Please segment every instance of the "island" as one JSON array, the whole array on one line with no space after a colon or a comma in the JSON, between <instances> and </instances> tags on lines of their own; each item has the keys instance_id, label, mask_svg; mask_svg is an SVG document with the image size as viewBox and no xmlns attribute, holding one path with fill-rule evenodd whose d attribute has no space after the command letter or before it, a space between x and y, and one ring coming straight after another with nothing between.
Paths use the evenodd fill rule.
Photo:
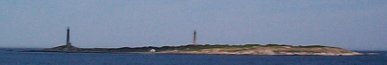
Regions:
<instances>
[{"instance_id":1,"label":"island","mask_svg":"<svg viewBox=\"0 0 387 65\"><path fill-rule=\"evenodd\" d=\"M287 55L291 56L306 55L328 56L351 56L362 55L364 54L348 50L342 48L327 46L318 45L298 46L289 45L275 44L269 44L263 45L259 44L255 44L233 45L226 45L216 44L214 45L206 44L204 45L192 45L170 46L166 46L156 47L150 46L140 47L136 47L130 48L132 47L111 48L80 48L72 46L67 46L65 45L52 48L43 49L41 50L36 50L39 52L56 52L77 53L142 53L163 54L207 54L226 55Z\"/></svg>"},{"instance_id":2,"label":"island","mask_svg":"<svg viewBox=\"0 0 387 65\"><path fill-rule=\"evenodd\" d=\"M330 56L351 56L362 55L364 54L352 51L337 47L326 46L318 45L296 46L292 45L276 44L268 44L264 45L258 44L250 44L238 45L216 44L212 45L208 44L198 44L196 41L197 36L196 30L194 31L193 36L193 44L177 46L166 46L156 47L152 46L138 47L132 47L110 48L81 48L73 46L71 42L70 41L70 30L71 29L67 28L67 32L66 43L65 45L58 46L56 47L39 50L32 50L27 52L55 52L76 53L142 53L163 54L209 54L230 55L287 55L291 56L304 55L309 55Z\"/></svg>"}]
</instances>

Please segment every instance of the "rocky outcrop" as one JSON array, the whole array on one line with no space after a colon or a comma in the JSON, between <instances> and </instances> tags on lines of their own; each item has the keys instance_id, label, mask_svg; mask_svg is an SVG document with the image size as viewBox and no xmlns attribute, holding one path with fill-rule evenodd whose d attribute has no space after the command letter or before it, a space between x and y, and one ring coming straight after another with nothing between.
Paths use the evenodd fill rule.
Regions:
<instances>
[{"instance_id":1,"label":"rocky outcrop","mask_svg":"<svg viewBox=\"0 0 387 65\"><path fill-rule=\"evenodd\" d=\"M71 45L67 46L68 45L62 45L60 46L59 46L51 48L44 49L41 51L45 51L58 52L64 52L62 51L70 52L75 51L73 52L78 51L80 51L82 49Z\"/></svg>"},{"instance_id":2,"label":"rocky outcrop","mask_svg":"<svg viewBox=\"0 0 387 65\"><path fill-rule=\"evenodd\" d=\"M277 46L267 47L259 46L256 46L252 47L240 47L236 48L231 47L219 48L212 48L197 50L193 51L179 50L174 50L162 51L158 53L163 53L182 54L216 54L233 55L313 55L332 56L349 56L358 55L362 55L361 53L355 52L348 50L340 48L332 47L302 47L284 46Z\"/></svg>"}]
</instances>

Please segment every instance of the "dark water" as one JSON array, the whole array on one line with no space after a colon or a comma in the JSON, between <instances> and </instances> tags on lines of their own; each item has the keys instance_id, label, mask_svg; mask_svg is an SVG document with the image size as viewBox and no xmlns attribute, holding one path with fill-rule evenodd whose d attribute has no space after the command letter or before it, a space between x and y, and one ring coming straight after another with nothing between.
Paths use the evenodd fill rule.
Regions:
<instances>
[{"instance_id":1,"label":"dark water","mask_svg":"<svg viewBox=\"0 0 387 65\"><path fill-rule=\"evenodd\" d=\"M238 55L185 55L151 54L135 54L113 53L48 53L26 52L17 52L12 50L6 49L0 49L0 65L387 65L387 51L378 51L373 53L381 53L377 55L361 56L260 56Z\"/></svg>"}]
</instances>

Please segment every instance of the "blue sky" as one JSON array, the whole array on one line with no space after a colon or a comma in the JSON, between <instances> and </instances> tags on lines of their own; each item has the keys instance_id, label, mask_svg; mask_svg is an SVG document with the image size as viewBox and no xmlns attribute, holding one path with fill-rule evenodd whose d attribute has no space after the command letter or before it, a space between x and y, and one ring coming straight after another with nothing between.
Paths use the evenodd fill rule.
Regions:
<instances>
[{"instance_id":1,"label":"blue sky","mask_svg":"<svg viewBox=\"0 0 387 65\"><path fill-rule=\"evenodd\" d=\"M275 43L295 45L309 45L316 44L341 47L354 50L387 50L387 16L387 0L38 0L0 0L0 35L0 47L47 48L65 44L65 30L67 26L71 27L72 33L72 44L81 47L126 47L149 46L176 45L183 45L191 43L193 30L197 30L200 43L220 44L269 43Z\"/></svg>"}]
</instances>

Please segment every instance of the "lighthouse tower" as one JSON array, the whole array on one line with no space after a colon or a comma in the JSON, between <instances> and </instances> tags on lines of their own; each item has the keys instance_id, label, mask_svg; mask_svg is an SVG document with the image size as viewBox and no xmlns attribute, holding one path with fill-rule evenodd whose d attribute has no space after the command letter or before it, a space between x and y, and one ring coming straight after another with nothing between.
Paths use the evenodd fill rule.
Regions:
<instances>
[{"instance_id":1,"label":"lighthouse tower","mask_svg":"<svg viewBox=\"0 0 387 65\"><path fill-rule=\"evenodd\" d=\"M68 26L67 30L66 43L64 50L64 51L68 51L71 50L72 44L71 46L70 37L70 28Z\"/></svg>"},{"instance_id":2,"label":"lighthouse tower","mask_svg":"<svg viewBox=\"0 0 387 65\"><path fill-rule=\"evenodd\" d=\"M196 30L194 30L193 35L193 39L192 43L194 43L191 45L198 45L197 40L197 34Z\"/></svg>"}]
</instances>

